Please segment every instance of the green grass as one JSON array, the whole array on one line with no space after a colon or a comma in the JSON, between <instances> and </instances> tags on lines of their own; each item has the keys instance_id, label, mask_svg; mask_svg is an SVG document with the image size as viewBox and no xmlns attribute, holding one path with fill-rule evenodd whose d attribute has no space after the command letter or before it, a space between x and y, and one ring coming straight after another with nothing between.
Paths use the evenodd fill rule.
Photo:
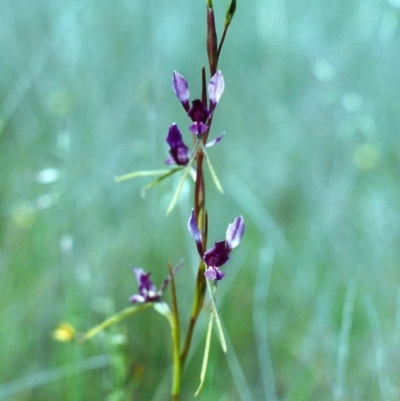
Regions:
<instances>
[{"instance_id":1,"label":"green grass","mask_svg":"<svg viewBox=\"0 0 400 401\"><path fill-rule=\"evenodd\" d=\"M225 77L226 89L215 115L211 137L227 132L222 142L208 151L226 194L220 195L208 177L209 242L220 239L232 218L242 213L246 222L245 238L226 268L227 275L218 288L218 307L228 340L228 354L224 356L214 335L207 380L199 400L340 400L394 400L399 398L400 267L399 98L399 6L396 1L260 1L240 2L227 38L219 65ZM167 219L164 215L179 179L175 177L140 197L146 178L115 184L114 177L131 171L162 168L167 152L165 137L173 120L183 128L189 124L170 86L173 69L187 76L193 96L199 95L201 66L206 65L204 4L200 1L161 2L157 1L81 2L44 1L33 3L11 0L0 3L0 326L0 400L165 400L170 389L170 349L168 324L150 310L82 345L53 342L51 332L62 321L68 321L82 333L125 306L137 287L129 265L151 270L156 284L165 279L168 259L174 264L183 258L186 264L175 278L183 316L188 316L197 253L186 227L191 201L190 188L183 188L182 201ZM192 399L198 385L207 321L207 309L198 326L184 379L182 400ZM215 1L220 21L226 4Z\"/></svg>"}]
</instances>

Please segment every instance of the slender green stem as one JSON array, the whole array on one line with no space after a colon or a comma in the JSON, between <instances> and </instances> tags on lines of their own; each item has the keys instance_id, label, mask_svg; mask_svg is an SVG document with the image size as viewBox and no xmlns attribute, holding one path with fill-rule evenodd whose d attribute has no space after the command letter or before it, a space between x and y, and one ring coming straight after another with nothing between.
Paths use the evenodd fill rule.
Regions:
<instances>
[{"instance_id":1,"label":"slender green stem","mask_svg":"<svg viewBox=\"0 0 400 401\"><path fill-rule=\"evenodd\" d=\"M204 274L205 267L203 262L201 259L198 271L196 283L196 289L192 307L188 330L186 336L184 345L180 356L182 369L184 367L188 354L190 347L195 325L199 314L203 305L205 296L206 286L206 280Z\"/></svg>"},{"instance_id":2,"label":"slender green stem","mask_svg":"<svg viewBox=\"0 0 400 401\"><path fill-rule=\"evenodd\" d=\"M182 368L180 354L180 334L179 315L177 303L176 291L174 277L171 264L168 265L171 279L172 310L172 316L170 317L171 331L173 347L173 369L172 392L172 400L177 401L179 398L181 383Z\"/></svg>"},{"instance_id":3,"label":"slender green stem","mask_svg":"<svg viewBox=\"0 0 400 401\"><path fill-rule=\"evenodd\" d=\"M224 43L225 39L228 29L229 25L226 25L224 28L224 29L219 46L218 45L217 56L217 64L218 62L221 50Z\"/></svg>"},{"instance_id":4,"label":"slender green stem","mask_svg":"<svg viewBox=\"0 0 400 401\"><path fill-rule=\"evenodd\" d=\"M207 233L207 229L208 225L207 220L207 216L205 206L205 198L206 198L204 177L203 172L203 168L204 154L201 147L196 152L196 180L194 192L194 209L197 225L202 234L203 244L203 249L206 249ZM184 345L180 357L182 370L186 361L190 347L193 333L196 322L204 301L206 286L204 273L205 269L203 260L200 260L196 282L195 292L189 324ZM203 67L202 72L202 92L203 102L206 95L205 69Z\"/></svg>"},{"instance_id":5,"label":"slender green stem","mask_svg":"<svg viewBox=\"0 0 400 401\"><path fill-rule=\"evenodd\" d=\"M173 369L172 392L172 400L178 400L180 392L181 384L181 379L182 369L180 354L180 339L178 319L174 313L170 320L171 326L171 331L173 347Z\"/></svg>"}]
</instances>

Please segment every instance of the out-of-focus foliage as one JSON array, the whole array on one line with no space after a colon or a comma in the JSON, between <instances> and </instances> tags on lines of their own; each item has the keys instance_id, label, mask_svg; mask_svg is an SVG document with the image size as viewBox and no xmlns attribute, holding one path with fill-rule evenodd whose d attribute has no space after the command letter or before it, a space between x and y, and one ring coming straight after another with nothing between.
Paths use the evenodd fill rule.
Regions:
<instances>
[{"instance_id":1,"label":"out-of-focus foliage","mask_svg":"<svg viewBox=\"0 0 400 401\"><path fill-rule=\"evenodd\" d=\"M400 213L399 151L400 147L400 2L366 0L304 1L256 0L239 2L219 63L227 85L215 116L211 138L226 130L224 141L208 151L226 194L220 196L211 183L208 192L210 243L224 235L226 224L241 213L246 221L246 234L225 270L227 276L218 288L217 300L228 340L227 359L214 340L207 382L199 400L394 400L400 398ZM192 296L197 251L185 227L191 208L190 188L185 188L179 206L167 219L164 215L179 177L166 181L140 198L140 188L148 182L144 178L117 184L112 177L131 171L162 168L168 152L165 139L169 125L176 121L183 130L189 124L170 86L174 69L187 77L193 96L199 96L201 66L207 65L205 43L205 4L201 1L120 0L112 2L83 0L30 2L21 0L2 0L0 8L0 398L15 400L129 400L165 400L169 390L169 326L150 310L82 345L54 342L52 332L63 321L83 332L124 307L137 288L129 264L149 269L158 285L166 275L168 259L174 264L183 258L186 262L175 278L184 317ZM198 384L208 309L197 330L193 352L184 377L183 399L190 400ZM214 0L221 33L226 4Z\"/></svg>"}]
</instances>

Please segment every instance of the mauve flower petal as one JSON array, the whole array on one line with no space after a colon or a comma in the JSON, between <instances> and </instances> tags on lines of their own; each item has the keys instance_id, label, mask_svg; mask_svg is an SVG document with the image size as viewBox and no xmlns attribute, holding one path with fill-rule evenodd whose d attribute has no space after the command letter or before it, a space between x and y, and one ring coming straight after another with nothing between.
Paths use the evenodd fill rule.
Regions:
<instances>
[{"instance_id":1,"label":"mauve flower petal","mask_svg":"<svg viewBox=\"0 0 400 401\"><path fill-rule=\"evenodd\" d=\"M182 136L180 131L176 123L174 123L170 126L166 140L168 144L172 147L174 147L179 146L182 142Z\"/></svg>"},{"instance_id":2,"label":"mauve flower petal","mask_svg":"<svg viewBox=\"0 0 400 401\"><path fill-rule=\"evenodd\" d=\"M131 302L156 302L160 300L161 296L152 282L149 277L151 273L145 273L144 269L133 267L133 271L137 280L139 289L139 294L136 294L131 297Z\"/></svg>"},{"instance_id":3,"label":"mauve flower petal","mask_svg":"<svg viewBox=\"0 0 400 401\"><path fill-rule=\"evenodd\" d=\"M142 274L139 280L139 293L145 297L149 294L154 294L157 292L156 288L152 282L149 277L151 273L146 273L148 274Z\"/></svg>"},{"instance_id":4,"label":"mauve flower petal","mask_svg":"<svg viewBox=\"0 0 400 401\"><path fill-rule=\"evenodd\" d=\"M190 152L188 147L182 142L181 146L179 146L176 150L175 160L177 165L184 166L185 166L188 164L190 157Z\"/></svg>"},{"instance_id":5,"label":"mauve flower petal","mask_svg":"<svg viewBox=\"0 0 400 401\"><path fill-rule=\"evenodd\" d=\"M146 301L144 297L138 294L136 294L131 297L130 298L130 302L135 303L145 303Z\"/></svg>"},{"instance_id":6,"label":"mauve flower petal","mask_svg":"<svg viewBox=\"0 0 400 401\"><path fill-rule=\"evenodd\" d=\"M196 243L199 254L202 258L204 251L203 253L202 236L201 232L199 229L197 225L194 209L192 209L192 212L190 217L188 221L188 229L190 233L194 239Z\"/></svg>"},{"instance_id":7,"label":"mauve flower petal","mask_svg":"<svg viewBox=\"0 0 400 401\"><path fill-rule=\"evenodd\" d=\"M226 274L217 268L211 267L209 267L205 272L204 274L207 279L212 280L221 280L225 275Z\"/></svg>"},{"instance_id":8,"label":"mauve flower petal","mask_svg":"<svg viewBox=\"0 0 400 401\"><path fill-rule=\"evenodd\" d=\"M189 129L193 134L198 135L204 134L208 130L209 126L201 122L200 123L194 122L189 128Z\"/></svg>"},{"instance_id":9,"label":"mauve flower petal","mask_svg":"<svg viewBox=\"0 0 400 401\"><path fill-rule=\"evenodd\" d=\"M208 250L204 253L203 259L207 266L218 267L219 267L226 263L229 259L229 253L226 249L226 245L225 241L220 241L222 242L216 242L213 248L212 248Z\"/></svg>"},{"instance_id":10,"label":"mauve flower petal","mask_svg":"<svg viewBox=\"0 0 400 401\"><path fill-rule=\"evenodd\" d=\"M216 144L221 141L225 133L222 133L213 140L209 142L208 141L206 145L204 146L207 147L211 147L215 145Z\"/></svg>"},{"instance_id":11,"label":"mauve flower petal","mask_svg":"<svg viewBox=\"0 0 400 401\"><path fill-rule=\"evenodd\" d=\"M165 164L170 165L176 165L176 162L174 158L173 157L169 157L165 160Z\"/></svg>"},{"instance_id":12,"label":"mauve flower petal","mask_svg":"<svg viewBox=\"0 0 400 401\"><path fill-rule=\"evenodd\" d=\"M139 286L140 286L142 278L142 276L146 275L145 271L143 269L135 267L132 268L132 269L137 281L138 285Z\"/></svg>"},{"instance_id":13,"label":"mauve flower petal","mask_svg":"<svg viewBox=\"0 0 400 401\"><path fill-rule=\"evenodd\" d=\"M189 98L190 94L187 81L186 80L182 75L175 71L173 74L173 88L175 93L187 112L189 109Z\"/></svg>"},{"instance_id":14,"label":"mauve flower petal","mask_svg":"<svg viewBox=\"0 0 400 401\"><path fill-rule=\"evenodd\" d=\"M211 79L209 84L208 87L208 93L211 104L210 108L210 112L214 109L216 105L219 101L223 93L225 84L224 83L223 75L222 75L221 71L217 71Z\"/></svg>"},{"instance_id":15,"label":"mauve flower petal","mask_svg":"<svg viewBox=\"0 0 400 401\"><path fill-rule=\"evenodd\" d=\"M167 165L168 164L186 165L189 161L190 157L190 153L189 149L182 140L182 136L178 127L175 123L170 126L166 140L170 147L170 152L171 157L166 160Z\"/></svg>"},{"instance_id":16,"label":"mauve flower petal","mask_svg":"<svg viewBox=\"0 0 400 401\"><path fill-rule=\"evenodd\" d=\"M189 117L191 118L193 122L198 122L198 123L202 122L205 123L208 118L210 114L207 108L203 103L201 100L197 99L192 102L192 106L188 112Z\"/></svg>"},{"instance_id":17,"label":"mauve flower petal","mask_svg":"<svg viewBox=\"0 0 400 401\"><path fill-rule=\"evenodd\" d=\"M228 251L229 252L237 246L240 242L244 232L245 226L244 220L242 216L237 216L233 222L233 223L229 224L226 233L226 244Z\"/></svg>"}]
</instances>

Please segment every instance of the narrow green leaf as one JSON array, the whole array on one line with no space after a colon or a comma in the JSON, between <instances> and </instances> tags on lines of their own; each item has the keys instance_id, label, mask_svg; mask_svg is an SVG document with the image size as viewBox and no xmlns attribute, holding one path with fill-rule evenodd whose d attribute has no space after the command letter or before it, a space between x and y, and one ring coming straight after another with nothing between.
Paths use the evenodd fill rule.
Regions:
<instances>
[{"instance_id":1,"label":"narrow green leaf","mask_svg":"<svg viewBox=\"0 0 400 401\"><path fill-rule=\"evenodd\" d=\"M114 324L115 324L127 318L132 315L149 307L153 304L150 303L145 303L147 304L135 305L127 308L121 311L93 328L83 336L83 342L92 338L100 332Z\"/></svg>"},{"instance_id":2,"label":"narrow green leaf","mask_svg":"<svg viewBox=\"0 0 400 401\"><path fill-rule=\"evenodd\" d=\"M216 187L220 193L224 193L224 191L220 182L214 170L203 143L201 141L202 149L206 157L206 161L208 165L210 172L212 178Z\"/></svg>"},{"instance_id":3,"label":"narrow green leaf","mask_svg":"<svg viewBox=\"0 0 400 401\"><path fill-rule=\"evenodd\" d=\"M207 368L211 342L211 335L213 326L214 316L214 308L211 308L210 318L209 320L206 338L205 349L203 359L201 372L200 377L200 383L198 388L195 393L196 398L199 394L204 384L205 380L206 372Z\"/></svg>"},{"instance_id":4,"label":"narrow green leaf","mask_svg":"<svg viewBox=\"0 0 400 401\"><path fill-rule=\"evenodd\" d=\"M157 185L164 180L179 171L182 170L182 167L178 167L167 171L167 172L154 180L141 189L141 195L144 199L145 195L145 193L147 190L152 188Z\"/></svg>"},{"instance_id":5,"label":"narrow green leaf","mask_svg":"<svg viewBox=\"0 0 400 401\"><path fill-rule=\"evenodd\" d=\"M189 171L191 167L189 164L186 168L172 199L167 210L166 215L168 215L173 209L174 208L179 196L181 191L183 187L183 185L187 177Z\"/></svg>"},{"instance_id":6,"label":"narrow green leaf","mask_svg":"<svg viewBox=\"0 0 400 401\"><path fill-rule=\"evenodd\" d=\"M212 291L209 280L206 280L207 284L207 286L210 296L212 304L212 308L214 313L215 320L217 325L217 329L222 349L225 354L227 351L227 347L225 337L223 332L222 327L218 314L215 303L213 291Z\"/></svg>"},{"instance_id":7,"label":"narrow green leaf","mask_svg":"<svg viewBox=\"0 0 400 401\"><path fill-rule=\"evenodd\" d=\"M129 173L124 175L115 177L115 181L118 183L120 182L138 177L151 176L161 175L170 173L171 170L154 170L152 171L141 171Z\"/></svg>"}]
</instances>

